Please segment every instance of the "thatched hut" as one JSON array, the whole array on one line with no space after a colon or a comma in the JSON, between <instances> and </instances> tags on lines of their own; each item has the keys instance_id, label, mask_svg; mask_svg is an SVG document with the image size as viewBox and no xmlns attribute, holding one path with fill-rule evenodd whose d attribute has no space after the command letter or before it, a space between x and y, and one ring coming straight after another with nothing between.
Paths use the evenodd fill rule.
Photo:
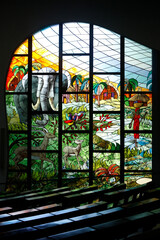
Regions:
<instances>
[{"instance_id":1,"label":"thatched hut","mask_svg":"<svg viewBox=\"0 0 160 240\"><path fill-rule=\"evenodd\" d=\"M129 106L132 107L136 107L147 106L147 104L150 98L145 94L141 93L143 94L136 94L129 99Z\"/></svg>"}]
</instances>

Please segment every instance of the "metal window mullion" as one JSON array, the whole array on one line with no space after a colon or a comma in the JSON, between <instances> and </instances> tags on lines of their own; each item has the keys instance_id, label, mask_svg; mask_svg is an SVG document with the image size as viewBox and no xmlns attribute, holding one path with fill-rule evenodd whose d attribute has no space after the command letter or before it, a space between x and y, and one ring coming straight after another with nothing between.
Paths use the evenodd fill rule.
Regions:
<instances>
[{"instance_id":1,"label":"metal window mullion","mask_svg":"<svg viewBox=\"0 0 160 240\"><path fill-rule=\"evenodd\" d=\"M93 24L90 24L90 54L89 59L90 57L89 65L89 69L90 87L89 89L90 93L90 97L89 104L90 108L89 116L90 126L89 145L89 184L92 185L93 183Z\"/></svg>"},{"instance_id":2,"label":"metal window mullion","mask_svg":"<svg viewBox=\"0 0 160 240\"><path fill-rule=\"evenodd\" d=\"M120 41L120 65L121 73L120 77L121 89L120 108L120 122L121 128L120 141L121 145L120 162L120 182L123 183L124 181L124 139L125 135L124 128L124 119L125 115L124 110L124 64L125 66L124 60L125 62L124 53L125 55L124 48L124 38L125 37L121 36Z\"/></svg>"},{"instance_id":3,"label":"metal window mullion","mask_svg":"<svg viewBox=\"0 0 160 240\"><path fill-rule=\"evenodd\" d=\"M58 108L59 114L59 124L58 129L59 137L59 141L58 148L59 146L58 169L58 187L61 187L62 185L62 44L63 28L63 24L59 24L59 110Z\"/></svg>"},{"instance_id":4,"label":"metal window mullion","mask_svg":"<svg viewBox=\"0 0 160 240\"><path fill-rule=\"evenodd\" d=\"M31 189L31 177L32 179L31 172L31 133L32 111L31 105L32 103L32 37L31 35L28 39L28 158L27 175L27 181L28 189Z\"/></svg>"}]
</instances>

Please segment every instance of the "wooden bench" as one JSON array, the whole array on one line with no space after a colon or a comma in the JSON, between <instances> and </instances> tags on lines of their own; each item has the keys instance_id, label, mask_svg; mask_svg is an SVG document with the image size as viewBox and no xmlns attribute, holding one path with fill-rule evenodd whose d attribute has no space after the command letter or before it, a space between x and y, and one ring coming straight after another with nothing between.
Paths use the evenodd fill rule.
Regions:
<instances>
[{"instance_id":1,"label":"wooden bench","mask_svg":"<svg viewBox=\"0 0 160 240\"><path fill-rule=\"evenodd\" d=\"M41 196L41 192L39 197L39 192L36 193L30 193L20 194L15 196L3 198L0 199L0 206L4 206L8 205L13 207L16 208L20 208L21 205L22 207L27 206L26 204L26 200L24 199L28 198L28 199L33 195L31 194L37 195L37 199L38 197L43 198L44 195ZM54 189L52 190L52 194L57 194L63 191L69 191L70 188L66 187L61 187L63 188ZM48 192L45 193L48 194Z\"/></svg>"},{"instance_id":2,"label":"wooden bench","mask_svg":"<svg viewBox=\"0 0 160 240\"><path fill-rule=\"evenodd\" d=\"M94 229L90 227L83 227L85 228L81 228L66 232L57 234L51 236L50 235L48 239L60 240L61 239L78 240L82 240L80 239L86 240L93 239L94 237L94 235L95 229Z\"/></svg>"},{"instance_id":3,"label":"wooden bench","mask_svg":"<svg viewBox=\"0 0 160 240\"><path fill-rule=\"evenodd\" d=\"M102 198L103 194L112 191L116 191L121 189L125 189L126 188L126 184L119 184L107 189L100 189L84 192L81 193L68 195L63 197L62 200L62 206L65 208L73 206L77 206L83 203L83 204L88 202L89 203L94 201L95 200Z\"/></svg>"},{"instance_id":4,"label":"wooden bench","mask_svg":"<svg viewBox=\"0 0 160 240\"><path fill-rule=\"evenodd\" d=\"M94 186L91 186L79 189L71 190L69 189L65 191L62 191L58 193L47 194L42 196L30 197L25 198L26 205L30 205L28 206L35 204L49 203L53 202L57 203L62 202L62 200L64 196L73 194L85 192L89 190L96 189L97 189L97 186L93 185Z\"/></svg>"},{"instance_id":5,"label":"wooden bench","mask_svg":"<svg viewBox=\"0 0 160 240\"><path fill-rule=\"evenodd\" d=\"M105 193L102 195L100 199L108 202L109 204L110 202L111 207L116 207L116 206L131 202L133 202L142 199L144 197L144 193L149 186L151 186L146 184L138 187L136 187L129 189L125 189L117 191L109 192L110 193Z\"/></svg>"},{"instance_id":6,"label":"wooden bench","mask_svg":"<svg viewBox=\"0 0 160 240\"><path fill-rule=\"evenodd\" d=\"M153 218L153 215L160 214L160 209L154 212L150 212L146 211L145 213L139 213L135 215L132 211L127 213L126 209L122 207L116 207L118 208L113 208L96 212L94 212L94 207L92 213L79 215L76 215L80 213L78 208L67 209L60 211L52 212L53 215L50 219L50 215L46 215L45 221L44 219L45 215L39 217L37 221L43 224L33 225L37 220L27 221L23 221L23 219L18 219L19 222L14 221L9 223L4 222L3 226L6 228L0 227L3 232L4 230L10 232L7 234L19 234L16 228L20 228L20 236L23 236L21 228L28 229L27 232L28 236L33 236L34 233L35 238L41 237L45 237L51 235L59 234L62 232L75 230L80 228L91 227L99 222L99 226L105 231L108 232L108 231L104 229L107 225L107 229L110 225L111 228L109 231L111 233L113 228L111 225L112 222L114 226L114 231L118 231L118 227L122 226L122 223L127 220L127 225L129 220L133 224L128 225L126 234L133 232L131 231L136 231L139 226L145 227L146 225L148 228L147 222L154 222L153 219L157 219L157 222L159 218ZM147 203L145 199L141 205L146 204L147 209ZM99 227L92 227L97 231ZM6 235L7 233L0 234L0 236ZM25 228L30 225L31 225L31 228ZM138 208L133 203L133 207ZM146 221L144 225L143 223L144 219ZM37 229L37 231L33 231L33 229ZM119 222L120 226L116 224ZM134 229L132 225L135 225ZM31 229L31 232L28 230ZM43 221L46 223L42 223ZM125 223L125 227L127 226Z\"/></svg>"}]
</instances>

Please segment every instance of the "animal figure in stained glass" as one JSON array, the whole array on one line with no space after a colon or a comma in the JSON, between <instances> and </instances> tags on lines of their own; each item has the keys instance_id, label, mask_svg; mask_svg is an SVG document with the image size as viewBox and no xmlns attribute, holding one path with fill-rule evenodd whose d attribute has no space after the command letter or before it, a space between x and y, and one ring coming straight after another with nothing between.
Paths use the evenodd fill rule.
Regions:
<instances>
[{"instance_id":1,"label":"animal figure in stained glass","mask_svg":"<svg viewBox=\"0 0 160 240\"><path fill-rule=\"evenodd\" d=\"M36 111L41 111L57 110L59 95L59 77L55 75L54 76L55 70L51 68L42 68L39 72L47 74L48 72L48 75L36 75L32 76L32 108ZM25 123L27 122L27 96L25 95L17 94L19 95L14 95L14 101L18 114L19 114L20 122ZM28 74L26 74L23 78L18 84L15 90L15 92L27 92L28 90ZM37 120L37 124L44 126L48 123L49 119L47 114L43 114L43 119L41 120ZM69 80L67 76L63 74L62 79L62 88L64 92L67 88ZM53 116L54 118L54 113Z\"/></svg>"},{"instance_id":2,"label":"animal figure in stained glass","mask_svg":"<svg viewBox=\"0 0 160 240\"><path fill-rule=\"evenodd\" d=\"M84 117L85 116L85 112L81 112L77 113L73 113L75 114L73 116L70 112L69 115L67 112L66 114L66 119L67 120L63 121L69 125L73 125L74 123L75 128L77 128L76 124L76 120L77 121Z\"/></svg>"}]
</instances>

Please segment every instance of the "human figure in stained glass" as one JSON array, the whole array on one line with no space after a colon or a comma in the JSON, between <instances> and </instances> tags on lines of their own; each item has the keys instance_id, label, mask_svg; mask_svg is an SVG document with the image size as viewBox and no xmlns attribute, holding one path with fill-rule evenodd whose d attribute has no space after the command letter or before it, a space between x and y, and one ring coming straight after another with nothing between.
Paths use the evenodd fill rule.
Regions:
<instances>
[{"instance_id":1,"label":"human figure in stained glass","mask_svg":"<svg viewBox=\"0 0 160 240\"><path fill-rule=\"evenodd\" d=\"M140 108L144 107L146 106L149 99L149 97L147 95L143 94L137 94L135 95L129 99L130 103L133 102L133 106L135 109L135 111L132 117L132 119L129 125L129 129L130 128L132 127L132 122L133 124L133 129L134 131L139 131L140 119L145 118L146 112L142 117L140 114ZM139 139L139 133L137 132L135 134L134 132L135 147L137 147L137 139Z\"/></svg>"}]
</instances>

